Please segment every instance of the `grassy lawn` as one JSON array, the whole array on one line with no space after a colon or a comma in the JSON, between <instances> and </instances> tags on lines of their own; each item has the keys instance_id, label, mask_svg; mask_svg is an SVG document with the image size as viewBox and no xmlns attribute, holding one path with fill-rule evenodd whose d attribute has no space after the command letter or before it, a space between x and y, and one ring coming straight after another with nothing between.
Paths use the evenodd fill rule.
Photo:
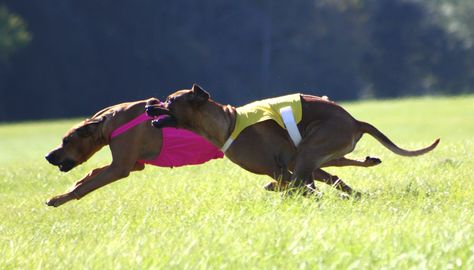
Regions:
<instances>
[{"instance_id":1,"label":"grassy lawn","mask_svg":"<svg viewBox=\"0 0 474 270\"><path fill-rule=\"evenodd\" d=\"M79 201L74 201L56 209L43 205L48 197L62 193L91 169L110 161L108 148L103 150L84 165L66 174L47 164L43 156L58 144L64 132L78 120L0 124L0 269L315 269L474 269L474 96L463 96L362 102L345 104L345 108L357 118L372 123L403 148L425 147L440 136L442 142L432 153L416 158L399 157L390 152L368 135L364 136L350 157L362 158L369 155L381 158L383 163L375 168L329 168L330 172L338 175L354 188L367 194L359 200L341 200L332 188L318 183L325 195L318 201L297 197L284 199L278 194L265 191L261 188L270 178L249 173L225 159L196 166L172 169L150 167L93 193Z\"/></svg>"}]
</instances>

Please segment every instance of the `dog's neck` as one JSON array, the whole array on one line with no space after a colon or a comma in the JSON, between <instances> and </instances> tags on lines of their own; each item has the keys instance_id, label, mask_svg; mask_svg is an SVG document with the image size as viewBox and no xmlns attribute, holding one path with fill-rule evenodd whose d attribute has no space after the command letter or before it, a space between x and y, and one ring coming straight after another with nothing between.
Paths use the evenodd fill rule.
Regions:
<instances>
[{"instance_id":1,"label":"dog's neck","mask_svg":"<svg viewBox=\"0 0 474 270\"><path fill-rule=\"evenodd\" d=\"M94 138L97 144L101 147L105 146L110 144L110 134L111 134L113 130L111 129L109 121L106 121L109 119L106 119L104 124L103 122L100 127L96 133L94 134Z\"/></svg>"},{"instance_id":2,"label":"dog's neck","mask_svg":"<svg viewBox=\"0 0 474 270\"><path fill-rule=\"evenodd\" d=\"M222 147L225 142L232 132L234 128L235 124L235 118L236 112L235 107L228 105L223 105L211 100L202 106L206 106L201 112L199 119L194 131L198 133L203 136L219 148Z\"/></svg>"}]
</instances>

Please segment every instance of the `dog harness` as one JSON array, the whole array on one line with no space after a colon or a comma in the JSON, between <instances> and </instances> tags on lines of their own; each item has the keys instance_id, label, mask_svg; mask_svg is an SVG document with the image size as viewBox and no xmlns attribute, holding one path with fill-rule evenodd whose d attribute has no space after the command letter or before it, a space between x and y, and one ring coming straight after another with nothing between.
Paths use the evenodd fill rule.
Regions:
<instances>
[{"instance_id":1,"label":"dog harness","mask_svg":"<svg viewBox=\"0 0 474 270\"><path fill-rule=\"evenodd\" d=\"M236 108L236 121L234 130L222 147L220 151L224 152L229 148L232 143L244 129L254 124L267 120L274 120L283 128L287 130L295 146L298 146L301 140L301 135L296 124L302 120L302 108L300 94L298 93L274 98L266 99L250 103L241 107Z\"/></svg>"},{"instance_id":2,"label":"dog harness","mask_svg":"<svg viewBox=\"0 0 474 270\"><path fill-rule=\"evenodd\" d=\"M176 167L188 165L194 165L201 164L213 159L223 158L224 154L216 147L202 137L190 131L182 129L170 128L162 128L162 144L160 153L153 160L138 160L139 163L153 165L163 167ZM110 138L114 138L141 123L155 119L155 118L148 116L145 112L134 119L117 128L111 133Z\"/></svg>"}]
</instances>

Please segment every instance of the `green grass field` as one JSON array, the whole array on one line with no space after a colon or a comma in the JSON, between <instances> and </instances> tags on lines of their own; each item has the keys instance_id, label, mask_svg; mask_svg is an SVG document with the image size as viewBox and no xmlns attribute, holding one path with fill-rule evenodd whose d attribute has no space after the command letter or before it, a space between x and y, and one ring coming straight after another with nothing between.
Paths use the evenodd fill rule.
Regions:
<instances>
[{"instance_id":1,"label":"green grass field","mask_svg":"<svg viewBox=\"0 0 474 270\"><path fill-rule=\"evenodd\" d=\"M318 201L298 197L284 199L278 194L264 191L261 187L270 179L248 173L225 159L196 166L172 169L150 167L93 193L79 201L73 201L59 208L46 207L44 203L48 197L62 193L89 170L110 161L109 150L104 149L87 163L64 175L44 160L44 155L58 144L64 132L78 120L0 124L0 269L382 269L474 269L474 95L450 98L445 97L363 102L345 104L345 108L357 118L374 124L399 145L406 148L424 147L440 136L442 142L433 152L421 157L409 158L396 156L366 134L350 157L362 158L369 155L381 158L383 163L375 168L329 168L330 172L338 175L354 188L367 194L359 200L341 200L332 188L318 183L325 195Z\"/></svg>"}]
</instances>

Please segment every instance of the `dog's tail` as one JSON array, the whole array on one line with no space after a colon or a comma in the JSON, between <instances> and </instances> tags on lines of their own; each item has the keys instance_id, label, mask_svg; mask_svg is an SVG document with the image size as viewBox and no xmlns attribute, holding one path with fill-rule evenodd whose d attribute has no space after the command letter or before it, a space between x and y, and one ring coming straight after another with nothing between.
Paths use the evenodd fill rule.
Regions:
<instances>
[{"instance_id":1,"label":"dog's tail","mask_svg":"<svg viewBox=\"0 0 474 270\"><path fill-rule=\"evenodd\" d=\"M391 140L376 128L372 125L368 123L359 121L358 123L361 132L370 134L372 136L376 139L383 145L390 150L396 154L404 156L415 156L422 155L434 149L439 143L440 139L436 139L434 143L429 146L428 147L416 150L411 150L413 151L403 149L394 144Z\"/></svg>"}]
</instances>

